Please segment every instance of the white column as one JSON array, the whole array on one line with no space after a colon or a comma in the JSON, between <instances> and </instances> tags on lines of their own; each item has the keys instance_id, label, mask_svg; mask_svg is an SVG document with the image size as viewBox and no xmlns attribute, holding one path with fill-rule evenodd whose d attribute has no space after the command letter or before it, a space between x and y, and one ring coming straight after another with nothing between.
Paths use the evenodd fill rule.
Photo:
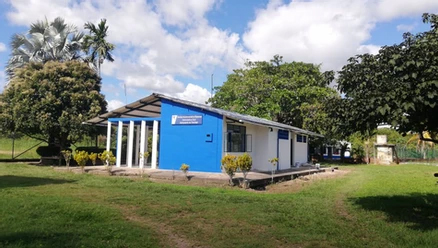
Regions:
<instances>
[{"instance_id":1,"label":"white column","mask_svg":"<svg viewBox=\"0 0 438 248\"><path fill-rule=\"evenodd\" d=\"M139 161L140 145L139 147L140 141L140 126L138 125L136 126L136 130L135 147L135 160L134 164L137 165L139 165Z\"/></svg>"},{"instance_id":2,"label":"white column","mask_svg":"<svg viewBox=\"0 0 438 248\"><path fill-rule=\"evenodd\" d=\"M111 123L112 122L108 121L107 132L106 147L106 151L110 151L111 139Z\"/></svg>"},{"instance_id":3,"label":"white column","mask_svg":"<svg viewBox=\"0 0 438 248\"><path fill-rule=\"evenodd\" d=\"M116 167L121 167L121 163L122 147L122 143L123 127L123 123L122 121L118 121L117 138L117 144Z\"/></svg>"},{"instance_id":4,"label":"white column","mask_svg":"<svg viewBox=\"0 0 438 248\"><path fill-rule=\"evenodd\" d=\"M134 121L130 121L129 123L128 136L127 153L127 167L131 168L132 166L133 159L132 155L133 151L133 147L134 131Z\"/></svg>"},{"instance_id":5,"label":"white column","mask_svg":"<svg viewBox=\"0 0 438 248\"><path fill-rule=\"evenodd\" d=\"M153 121L153 129L152 146L152 152L151 163L151 167L152 169L156 169L157 167L157 157L158 139L158 121Z\"/></svg>"},{"instance_id":6,"label":"white column","mask_svg":"<svg viewBox=\"0 0 438 248\"><path fill-rule=\"evenodd\" d=\"M141 121L141 126L140 143L140 152L144 155L145 149L145 143L147 142L146 135L144 134L148 133L146 131L146 121ZM143 168L145 163L146 163L145 158L146 157L142 156L140 157L139 166L141 168Z\"/></svg>"}]
</instances>

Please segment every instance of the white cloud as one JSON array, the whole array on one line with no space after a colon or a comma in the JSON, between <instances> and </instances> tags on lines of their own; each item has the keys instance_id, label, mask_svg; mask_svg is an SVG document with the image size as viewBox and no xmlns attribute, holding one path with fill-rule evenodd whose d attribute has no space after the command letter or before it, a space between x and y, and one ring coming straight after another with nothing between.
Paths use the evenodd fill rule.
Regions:
<instances>
[{"instance_id":1,"label":"white cloud","mask_svg":"<svg viewBox=\"0 0 438 248\"><path fill-rule=\"evenodd\" d=\"M0 71L0 94L4 89L4 88L6 85L6 78L5 73L4 71Z\"/></svg>"},{"instance_id":2,"label":"white cloud","mask_svg":"<svg viewBox=\"0 0 438 248\"><path fill-rule=\"evenodd\" d=\"M358 47L357 52L359 54L363 54L367 53L372 54L374 55L378 53L381 48L381 46L373 45L362 45Z\"/></svg>"},{"instance_id":3,"label":"white cloud","mask_svg":"<svg viewBox=\"0 0 438 248\"><path fill-rule=\"evenodd\" d=\"M5 44L0 42L0 52L2 52L6 51L6 45Z\"/></svg>"},{"instance_id":4,"label":"white cloud","mask_svg":"<svg viewBox=\"0 0 438 248\"><path fill-rule=\"evenodd\" d=\"M124 103L118 100L109 100L108 103L107 110L110 111L114 110L121 107L125 105Z\"/></svg>"},{"instance_id":5,"label":"white cloud","mask_svg":"<svg viewBox=\"0 0 438 248\"><path fill-rule=\"evenodd\" d=\"M169 25L183 26L186 25L192 25L195 23L202 21L206 12L212 9L216 1L217 0L201 0L203 1L195 0L187 0L183 1L179 0L156 0L155 3L157 7L157 12L161 15L164 22Z\"/></svg>"},{"instance_id":6,"label":"white cloud","mask_svg":"<svg viewBox=\"0 0 438 248\"><path fill-rule=\"evenodd\" d=\"M250 51L252 60L269 60L276 54L282 55L287 62L293 60L322 64L322 68L338 70L346 61L350 57L361 51L374 53L378 46L374 44L363 45L371 38L371 32L377 22L386 21L401 17L417 17L424 12L438 12L438 1L426 0L413 1L407 0L376 0L372 1L360 0L356 1L344 0L332 0L296 1L285 3L283 1L273 0L263 9L258 10L255 19L248 24L248 28L243 37L244 44Z\"/></svg>"},{"instance_id":7,"label":"white cloud","mask_svg":"<svg viewBox=\"0 0 438 248\"><path fill-rule=\"evenodd\" d=\"M184 91L185 92L175 94L174 96L183 99L187 100L204 104L211 96L210 92L206 89L201 87L200 86L189 83L186 87Z\"/></svg>"},{"instance_id":8,"label":"white cloud","mask_svg":"<svg viewBox=\"0 0 438 248\"><path fill-rule=\"evenodd\" d=\"M414 23L409 25L403 24L397 25L396 28L398 31L407 32L411 32L418 24L416 23Z\"/></svg>"},{"instance_id":9,"label":"white cloud","mask_svg":"<svg viewBox=\"0 0 438 248\"><path fill-rule=\"evenodd\" d=\"M52 1L21 0L23 1L11 1L12 9L7 15L9 22L20 25L26 25L46 17L51 20L58 16L64 17L68 23L73 23L81 28L86 21L98 22L100 18L106 18L109 26L109 41L115 43L117 48L115 52L116 59L114 63L105 62L102 67L103 75L114 76L130 87L139 87L147 90L173 94L183 92L185 88L183 83L175 79L177 77L198 78L202 75L209 74L214 67L227 68L235 68L237 58L243 49L238 44L240 39L238 34L223 30L210 26L205 18L205 14L221 2L216 0L200 1L195 0L185 1L157 0L153 2L148 2L141 0L121 1L85 0L79 2L72 0ZM176 30L169 31L165 24L177 26Z\"/></svg>"},{"instance_id":10,"label":"white cloud","mask_svg":"<svg viewBox=\"0 0 438 248\"><path fill-rule=\"evenodd\" d=\"M381 0L379 1L370 2L370 11L373 11L373 14L381 21L386 21L391 20L395 18L407 17L411 17L413 16L417 17L425 12L432 13L438 12L438 1L432 0L414 0L416 1L408 0Z\"/></svg>"}]
</instances>

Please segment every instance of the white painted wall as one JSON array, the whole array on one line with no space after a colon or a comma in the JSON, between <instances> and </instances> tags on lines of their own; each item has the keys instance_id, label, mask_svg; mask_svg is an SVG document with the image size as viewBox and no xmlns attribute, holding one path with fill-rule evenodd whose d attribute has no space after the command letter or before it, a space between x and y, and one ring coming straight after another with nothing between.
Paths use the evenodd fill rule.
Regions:
<instances>
[{"instance_id":1,"label":"white painted wall","mask_svg":"<svg viewBox=\"0 0 438 248\"><path fill-rule=\"evenodd\" d=\"M252 170L261 171L271 171L272 166L269 160L276 157L279 157L279 166L280 170L291 168L291 164L295 165L296 162L303 163L307 162L308 143L300 143L296 142L296 134L291 132L289 134L289 138L293 140L293 164L290 160L290 140L279 140L279 154L277 154L277 149L278 129L274 128L270 132L270 128L265 126L261 126L245 123L241 124L236 122L231 124L236 125L241 125L246 127L246 134L252 134L252 151L247 153L253 158L253 165ZM224 118L223 125L223 132L222 157L228 154L230 154L238 156L244 153L229 152L225 152L226 148L226 135L227 127L226 118Z\"/></svg>"},{"instance_id":2,"label":"white painted wall","mask_svg":"<svg viewBox=\"0 0 438 248\"><path fill-rule=\"evenodd\" d=\"M293 165L295 166L298 161L300 164L305 163L307 163L308 145L309 137L307 137L307 142L305 143L297 142L296 138L296 134L294 132L293 137L294 141L293 146L293 153L294 151L293 158Z\"/></svg>"}]
</instances>

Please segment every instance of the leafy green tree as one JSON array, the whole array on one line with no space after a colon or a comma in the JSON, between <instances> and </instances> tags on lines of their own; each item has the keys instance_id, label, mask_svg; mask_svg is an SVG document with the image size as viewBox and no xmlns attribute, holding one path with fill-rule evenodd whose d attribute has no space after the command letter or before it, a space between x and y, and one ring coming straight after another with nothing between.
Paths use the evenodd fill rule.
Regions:
<instances>
[{"instance_id":1,"label":"leafy green tree","mask_svg":"<svg viewBox=\"0 0 438 248\"><path fill-rule=\"evenodd\" d=\"M49 23L47 20L41 21L31 24L30 28L27 34L15 34L12 38L11 46L12 50L11 56L7 64L6 69L9 76L12 76L14 69L22 67L30 62L40 62L44 63L51 60L60 61L66 61L80 59L81 44L83 33L79 32L75 26L66 24L62 18L58 17L53 21Z\"/></svg>"},{"instance_id":2,"label":"leafy green tree","mask_svg":"<svg viewBox=\"0 0 438 248\"><path fill-rule=\"evenodd\" d=\"M31 137L59 146L63 150L86 134L90 135L92 128L81 123L106 111L106 103L103 96L100 92L101 86L100 78L96 74L86 63L77 61L60 62L50 61L44 64L40 63L30 63L22 68L16 69L15 74L0 96L0 123L4 130L19 132Z\"/></svg>"},{"instance_id":3,"label":"leafy green tree","mask_svg":"<svg viewBox=\"0 0 438 248\"><path fill-rule=\"evenodd\" d=\"M348 64L343 67L339 74L338 86L340 91L345 94L346 102L344 111L349 113L349 123L363 133L369 132L382 123L389 123L402 133L417 132L422 140L437 143L438 123L438 115L434 114L438 112L438 16L434 14L423 14L423 22L432 24L430 30L414 35L408 33L404 34L402 43L389 46L382 47L378 54L374 55L366 54L358 55L348 60ZM430 134L429 138L423 136L426 132Z\"/></svg>"},{"instance_id":4,"label":"leafy green tree","mask_svg":"<svg viewBox=\"0 0 438 248\"><path fill-rule=\"evenodd\" d=\"M322 73L317 65L300 62L283 63L281 56L276 55L270 62L261 61L257 62L248 61L245 68L241 69L236 69L233 73L228 75L227 80L222 86L216 88L216 94L209 101L213 107L221 108L245 114L256 116L322 133L319 123L324 123L327 115L323 113L323 100L338 94L335 90L328 87L329 83L333 80L334 76L332 71Z\"/></svg>"},{"instance_id":5,"label":"leafy green tree","mask_svg":"<svg viewBox=\"0 0 438 248\"><path fill-rule=\"evenodd\" d=\"M99 75L100 77L101 69L101 64L106 60L113 62L114 60L111 51L114 50L115 46L106 40L108 33L108 27L106 24L106 19L101 19L100 23L97 26L90 22L87 22L84 26L85 29L89 30L89 35L85 35L82 47L85 52L89 55L87 59L89 61L95 66L97 67Z\"/></svg>"}]
</instances>

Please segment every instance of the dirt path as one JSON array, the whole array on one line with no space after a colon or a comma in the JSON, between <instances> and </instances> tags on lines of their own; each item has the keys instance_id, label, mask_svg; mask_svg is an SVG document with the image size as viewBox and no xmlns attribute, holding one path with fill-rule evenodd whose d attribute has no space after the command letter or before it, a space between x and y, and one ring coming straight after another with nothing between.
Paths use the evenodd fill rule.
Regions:
<instances>
[{"instance_id":1,"label":"dirt path","mask_svg":"<svg viewBox=\"0 0 438 248\"><path fill-rule=\"evenodd\" d=\"M318 181L325 180L342 177L343 177L352 171L345 169L341 170L334 170L333 173L330 169L326 172L309 175L300 177L296 179L279 183L272 185L267 186L265 193L291 193L298 192L302 190L312 184Z\"/></svg>"},{"instance_id":2,"label":"dirt path","mask_svg":"<svg viewBox=\"0 0 438 248\"><path fill-rule=\"evenodd\" d=\"M150 228L159 234L158 238L160 242L163 247L193 248L204 247L197 244L189 240L185 237L176 233L173 228L168 225L161 223L149 218L135 214L137 208L132 206L124 206L116 205L115 207L120 210L120 211L126 220L133 222L143 227Z\"/></svg>"}]
</instances>

